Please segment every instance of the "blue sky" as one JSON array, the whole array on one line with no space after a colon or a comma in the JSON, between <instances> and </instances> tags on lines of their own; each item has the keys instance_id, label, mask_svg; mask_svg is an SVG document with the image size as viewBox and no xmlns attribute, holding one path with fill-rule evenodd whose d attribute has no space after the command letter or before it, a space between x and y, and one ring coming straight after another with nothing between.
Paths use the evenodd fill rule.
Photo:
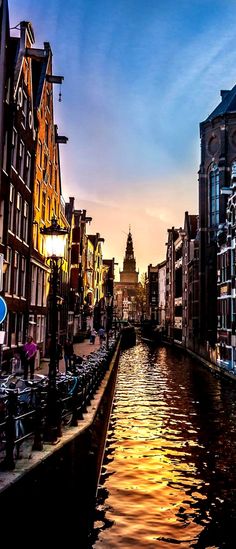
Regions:
<instances>
[{"instance_id":1,"label":"blue sky","mask_svg":"<svg viewBox=\"0 0 236 549\"><path fill-rule=\"evenodd\" d=\"M75 196L77 207L87 208L94 221L88 231L101 233L105 238L105 257L115 257L121 263L125 248L126 234L130 223L133 236L137 265L142 273L149 263L157 263L165 258L166 229L174 225L183 225L184 211L198 213L199 125L220 101L219 89L231 89L236 82L236 42L235 38L236 20L236 0L66 0L9 0L11 27L21 20L30 20L34 28L37 47L49 40L53 51L54 73L64 75L65 79L62 89L62 103L57 102L58 88L54 89L56 121L59 127L59 132L68 136L69 142L61 150L63 193L65 197Z\"/></svg>"}]
</instances>

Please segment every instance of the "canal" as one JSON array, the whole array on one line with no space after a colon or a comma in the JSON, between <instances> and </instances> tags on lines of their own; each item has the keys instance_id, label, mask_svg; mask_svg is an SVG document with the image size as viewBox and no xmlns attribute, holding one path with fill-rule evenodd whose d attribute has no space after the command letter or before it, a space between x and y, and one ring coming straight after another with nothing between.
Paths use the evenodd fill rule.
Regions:
<instances>
[{"instance_id":1,"label":"canal","mask_svg":"<svg viewBox=\"0 0 236 549\"><path fill-rule=\"evenodd\" d=\"M95 549L135 548L164 549L178 545L182 548L235 548L236 514L236 383L216 378L191 358L169 348L150 349L147 344L138 342L137 346L123 352L120 360L116 391L99 485L92 538L89 546Z\"/></svg>"}]
</instances>

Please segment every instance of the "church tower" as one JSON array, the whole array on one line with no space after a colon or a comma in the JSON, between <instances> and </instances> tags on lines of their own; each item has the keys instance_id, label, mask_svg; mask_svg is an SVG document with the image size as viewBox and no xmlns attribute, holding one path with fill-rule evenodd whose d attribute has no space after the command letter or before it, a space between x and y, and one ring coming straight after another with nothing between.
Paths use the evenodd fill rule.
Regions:
<instances>
[{"instance_id":1,"label":"church tower","mask_svg":"<svg viewBox=\"0 0 236 549\"><path fill-rule=\"evenodd\" d=\"M126 248L125 255L123 263L123 271L120 272L120 282L128 284L138 284L138 273L136 270L136 261L134 257L133 242L132 237L131 230L129 227L129 232L128 234Z\"/></svg>"}]
</instances>

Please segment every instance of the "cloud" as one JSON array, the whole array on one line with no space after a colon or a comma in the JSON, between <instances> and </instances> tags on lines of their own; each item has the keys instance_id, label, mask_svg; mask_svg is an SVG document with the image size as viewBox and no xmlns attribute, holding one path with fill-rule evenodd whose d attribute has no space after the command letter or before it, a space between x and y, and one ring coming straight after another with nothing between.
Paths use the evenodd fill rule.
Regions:
<instances>
[{"instance_id":1,"label":"cloud","mask_svg":"<svg viewBox=\"0 0 236 549\"><path fill-rule=\"evenodd\" d=\"M171 211L166 209L160 209L156 207L148 207L150 208L146 208L145 211L148 216L153 217L161 221L166 224L171 224L173 219L173 216Z\"/></svg>"}]
</instances>

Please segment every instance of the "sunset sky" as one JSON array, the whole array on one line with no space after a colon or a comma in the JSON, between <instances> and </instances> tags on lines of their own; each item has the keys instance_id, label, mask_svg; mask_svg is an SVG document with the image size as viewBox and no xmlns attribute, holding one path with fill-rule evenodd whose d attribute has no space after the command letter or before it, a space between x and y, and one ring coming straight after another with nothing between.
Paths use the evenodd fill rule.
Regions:
<instances>
[{"instance_id":1,"label":"sunset sky","mask_svg":"<svg viewBox=\"0 0 236 549\"><path fill-rule=\"evenodd\" d=\"M55 120L61 134L68 136L68 144L61 147L63 197L76 196L76 207L86 209L93 218L89 233L100 232L105 239L104 257L115 257L121 266L126 244L126 234L131 224L137 266L142 274L150 263L155 264L165 258L166 231L168 227L183 225L184 211L198 212L199 125L220 101L219 89L231 89L236 82L236 0L116 0L9 0L11 28L24 19L32 22L38 47L42 47L44 41L49 41L53 51L54 74L63 75L65 79L62 88L62 103L58 102L58 87L54 86Z\"/></svg>"}]
</instances>

